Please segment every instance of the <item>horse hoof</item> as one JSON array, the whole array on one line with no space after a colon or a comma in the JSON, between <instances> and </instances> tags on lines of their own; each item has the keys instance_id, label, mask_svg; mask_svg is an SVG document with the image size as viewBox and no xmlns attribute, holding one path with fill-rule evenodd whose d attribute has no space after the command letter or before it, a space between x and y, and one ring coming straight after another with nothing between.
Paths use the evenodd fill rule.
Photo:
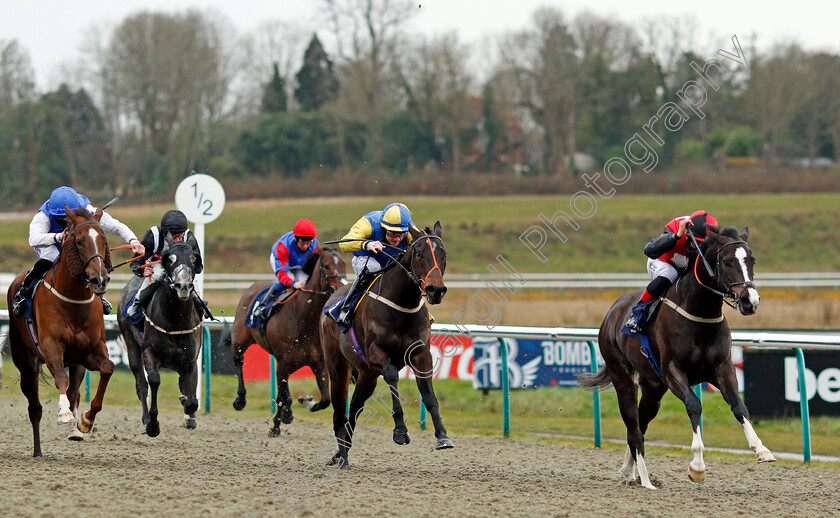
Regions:
<instances>
[{"instance_id":1,"label":"horse hoof","mask_svg":"<svg viewBox=\"0 0 840 518\"><path fill-rule=\"evenodd\" d=\"M308 395L306 396L300 396L298 399L299 403L303 404L307 409L312 410L312 408L315 404L313 396Z\"/></svg>"},{"instance_id":2,"label":"horse hoof","mask_svg":"<svg viewBox=\"0 0 840 518\"><path fill-rule=\"evenodd\" d=\"M236 397L233 402L233 406L235 410L240 411L244 409L246 405L246 399L244 398Z\"/></svg>"},{"instance_id":3,"label":"horse hoof","mask_svg":"<svg viewBox=\"0 0 840 518\"><path fill-rule=\"evenodd\" d=\"M271 438L277 437L281 436L281 430L278 426L277 428L271 428L268 433L268 437Z\"/></svg>"},{"instance_id":4,"label":"horse hoof","mask_svg":"<svg viewBox=\"0 0 840 518\"><path fill-rule=\"evenodd\" d=\"M294 417L290 407L285 407L281 412L280 419L283 424L290 424L294 421Z\"/></svg>"},{"instance_id":5,"label":"horse hoof","mask_svg":"<svg viewBox=\"0 0 840 518\"><path fill-rule=\"evenodd\" d=\"M69 433L68 436L68 440L75 441L83 441L84 439L84 435L78 428L74 427Z\"/></svg>"},{"instance_id":6,"label":"horse hoof","mask_svg":"<svg viewBox=\"0 0 840 518\"><path fill-rule=\"evenodd\" d=\"M185 429L192 430L197 428L197 419L194 417L190 417L192 416L185 415L183 422L183 426Z\"/></svg>"},{"instance_id":7,"label":"horse hoof","mask_svg":"<svg viewBox=\"0 0 840 518\"><path fill-rule=\"evenodd\" d=\"M776 459L769 450L765 450L756 454L758 463L771 462L775 462Z\"/></svg>"},{"instance_id":8,"label":"horse hoof","mask_svg":"<svg viewBox=\"0 0 840 518\"><path fill-rule=\"evenodd\" d=\"M333 456L327 463L328 466L332 466L338 464L340 469L345 469L349 466L349 462L346 458L342 458L339 452L336 452Z\"/></svg>"},{"instance_id":9,"label":"horse hoof","mask_svg":"<svg viewBox=\"0 0 840 518\"><path fill-rule=\"evenodd\" d=\"M140 433L145 435L146 433L147 435L147 425L145 424L143 425L142 425Z\"/></svg>"},{"instance_id":10,"label":"horse hoof","mask_svg":"<svg viewBox=\"0 0 840 518\"><path fill-rule=\"evenodd\" d=\"M437 441L436 447L436 450L449 449L454 448L454 443L447 437L443 437Z\"/></svg>"},{"instance_id":11,"label":"horse hoof","mask_svg":"<svg viewBox=\"0 0 840 518\"><path fill-rule=\"evenodd\" d=\"M151 422L146 425L146 434L150 437L157 437L160 433L160 428L159 423L153 423Z\"/></svg>"},{"instance_id":12,"label":"horse hoof","mask_svg":"<svg viewBox=\"0 0 840 518\"><path fill-rule=\"evenodd\" d=\"M411 439L408 432L403 432L393 431L393 440L396 444L401 445L406 445L410 443Z\"/></svg>"},{"instance_id":13,"label":"horse hoof","mask_svg":"<svg viewBox=\"0 0 840 518\"><path fill-rule=\"evenodd\" d=\"M73 424L76 422L76 416L71 412L67 412L59 415L57 422L58 425Z\"/></svg>"},{"instance_id":14,"label":"horse hoof","mask_svg":"<svg viewBox=\"0 0 840 518\"><path fill-rule=\"evenodd\" d=\"M692 469L694 468L689 467L689 476L690 480L696 483L700 483L704 482L705 478L705 471L699 471Z\"/></svg>"},{"instance_id":15,"label":"horse hoof","mask_svg":"<svg viewBox=\"0 0 840 518\"><path fill-rule=\"evenodd\" d=\"M88 433L91 431L93 423L87 420L84 414L82 414L78 420L78 429L83 433Z\"/></svg>"}]
</instances>

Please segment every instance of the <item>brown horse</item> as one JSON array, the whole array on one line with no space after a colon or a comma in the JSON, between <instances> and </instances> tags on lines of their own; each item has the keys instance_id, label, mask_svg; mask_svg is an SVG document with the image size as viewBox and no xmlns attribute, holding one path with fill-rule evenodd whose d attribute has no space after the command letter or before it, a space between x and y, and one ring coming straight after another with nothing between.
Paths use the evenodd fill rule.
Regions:
<instances>
[{"instance_id":1,"label":"brown horse","mask_svg":"<svg viewBox=\"0 0 840 518\"><path fill-rule=\"evenodd\" d=\"M759 463L773 461L774 457L757 436L749 420L749 413L739 394L735 370L731 358L731 334L726 320L722 313L722 305L725 300L744 315L753 315L759 306L759 295L752 281L755 260L747 243L749 233L746 227L739 236L735 228L727 227L719 234L709 228L709 236L701 245L701 254L696 254L692 267L673 284L666 294L658 315L648 326L648 338L655 362L646 358L639 338L620 333L640 292L624 295L610 308L600 328L599 346L606 364L595 375L581 376L580 385L603 388L612 383L616 390L621 415L626 426L628 447L621 470L626 482L634 481L637 466L642 486L651 489L656 489L651 483L644 459L644 435L650 422L658 413L661 399L669 388L685 405L693 431L692 446L693 458L689 465L689 475L692 481L701 482L706 478L702 439L699 427L702 404L690 387L703 382L711 383L718 388L736 418L742 425L750 447L755 453ZM641 386L641 401L636 397Z\"/></svg>"},{"instance_id":2,"label":"brown horse","mask_svg":"<svg viewBox=\"0 0 840 518\"><path fill-rule=\"evenodd\" d=\"M68 439L82 440L93 424L96 415L101 409L106 387L114 369L107 350L102 304L97 295L105 292L111 269L107 240L99 224L102 214L101 207L92 216L85 208L73 210L65 207L68 220L68 230L57 262L45 275L43 283L37 286L33 296L34 318L40 345L33 343L24 317L10 316L9 341L13 360L20 372L20 387L28 401L28 411L33 430L34 446L33 457L42 456L39 427L42 413L38 392L38 376L42 364L46 364L60 393L58 424L73 424ZM86 369L100 371L100 379L90 410L76 419L80 398L79 387ZM10 308L14 294L24 277L23 273L15 278L8 291L7 300ZM69 377L64 367L69 367Z\"/></svg>"},{"instance_id":3,"label":"brown horse","mask_svg":"<svg viewBox=\"0 0 840 518\"><path fill-rule=\"evenodd\" d=\"M245 323L254 298L260 291L269 286L271 282L257 282L247 289L241 298L236 314L232 330L223 334L222 341L232 348L239 384L233 405L236 410L242 410L246 405L246 391L243 374L244 356L247 349L255 343L271 354L276 361L277 407L269 437L280 436L280 423L289 424L293 421L292 401L288 382L289 376L302 367L309 366L314 374L321 394L319 403L314 403L311 396L298 398L313 412L329 406L329 382L324 369L324 361L318 333L318 320L328 296L345 283L345 263L337 252L325 247L320 252L311 254L301 270L310 276L303 289L295 290L270 317L263 330L246 327Z\"/></svg>"},{"instance_id":4,"label":"brown horse","mask_svg":"<svg viewBox=\"0 0 840 518\"><path fill-rule=\"evenodd\" d=\"M343 334L335 321L325 315L321 316L321 339L330 378L334 431L339 447L331 461L343 469L348 466L348 450L351 446L355 427L366 402L374 392L379 376L383 376L391 391L394 424L393 441L401 445L410 443L410 439L404 420L400 397L397 387L399 370L408 364L414 369L417 384L424 403L433 419L437 441L436 449L453 448L454 444L448 437L440 416L438 403L433 390L431 375L433 368L429 347L431 326L426 302L439 305L447 289L442 281L446 263L446 251L441 240L441 227L438 221L433 230L427 227L423 233L410 228L413 242L392 266L374 280L357 306L353 329ZM349 410L349 421L345 410L352 368L359 371ZM333 305L348 289L338 290L326 304ZM350 336L354 331L358 342L359 353Z\"/></svg>"}]
</instances>

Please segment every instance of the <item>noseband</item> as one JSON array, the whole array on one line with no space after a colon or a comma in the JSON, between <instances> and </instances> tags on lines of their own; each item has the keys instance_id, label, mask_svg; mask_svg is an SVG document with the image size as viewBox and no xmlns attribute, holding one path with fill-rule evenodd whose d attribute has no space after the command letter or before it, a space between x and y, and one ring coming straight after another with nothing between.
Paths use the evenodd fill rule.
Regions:
<instances>
[{"instance_id":1,"label":"noseband","mask_svg":"<svg viewBox=\"0 0 840 518\"><path fill-rule=\"evenodd\" d=\"M755 288L754 282L750 281L731 282L728 278L721 265L721 252L727 247L734 245L743 245L751 256L751 251L748 244L745 241L737 240L725 244L719 247L716 253L716 269L713 275L702 253L698 250L699 257L695 260L694 275L697 282L704 288L714 293L723 297L723 301L735 309L743 294L750 288ZM721 276L724 284L726 285L726 291L722 292L704 284L700 280L697 271L697 267L701 259L706 265L707 270L711 277L715 285L719 285L721 281L717 278ZM743 285L743 289L738 293L734 292L733 287Z\"/></svg>"},{"instance_id":2,"label":"noseband","mask_svg":"<svg viewBox=\"0 0 840 518\"><path fill-rule=\"evenodd\" d=\"M102 254L98 253L86 258L81 249L79 239L75 239L75 245L76 251L82 261L83 276L86 281L90 281L89 276L84 272L91 261L97 258L101 259L103 264L108 270L109 273L113 271L113 268L109 267L106 263L105 257ZM75 237L75 230L85 225L96 225L99 227L101 233L101 227L99 222L95 220L89 220L80 223L72 227L69 232L71 234Z\"/></svg>"},{"instance_id":3,"label":"noseband","mask_svg":"<svg viewBox=\"0 0 840 518\"><path fill-rule=\"evenodd\" d=\"M171 289L175 290L175 279L180 272L185 269L189 270L190 276L194 278L194 275L191 268L184 264L176 264L170 273L168 270L166 273L166 279ZM182 242L177 242L167 249L166 253L170 253L179 248L185 248L189 250L189 254L193 252L192 247L186 243Z\"/></svg>"}]
</instances>

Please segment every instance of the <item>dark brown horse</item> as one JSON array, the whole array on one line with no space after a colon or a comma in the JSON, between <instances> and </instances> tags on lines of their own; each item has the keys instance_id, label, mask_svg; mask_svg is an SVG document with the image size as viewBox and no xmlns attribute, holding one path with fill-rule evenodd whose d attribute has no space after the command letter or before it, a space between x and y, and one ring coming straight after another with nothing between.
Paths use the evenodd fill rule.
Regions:
<instances>
[{"instance_id":1,"label":"dark brown horse","mask_svg":"<svg viewBox=\"0 0 840 518\"><path fill-rule=\"evenodd\" d=\"M644 460L644 435L650 422L658 413L661 399L669 388L685 405L693 431L692 445L693 458L689 465L689 477L697 483L705 479L702 438L699 427L702 405L691 387L703 382L711 383L718 388L736 418L742 425L750 447L755 453L759 463L776 460L761 442L749 421L749 413L739 394L735 370L731 358L731 334L726 320L722 313L722 305L725 300L745 315L755 314L759 304L759 295L752 281L755 260L747 243L749 233L746 227L739 236L735 228L727 227L719 234L709 228L709 236L701 245L702 256L696 253L692 267L675 282L666 294L658 315L649 325L648 336L653 355L661 369L661 375L643 354L640 339L619 332L630 315L631 306L639 299L640 291L624 295L610 308L600 328L599 346L606 364L596 374L582 377L580 384L584 386L605 388L611 383L615 388L622 418L626 426L628 447L621 470L626 482L634 481L637 466L642 486L653 489ZM641 386L641 400L636 396Z\"/></svg>"},{"instance_id":2,"label":"dark brown horse","mask_svg":"<svg viewBox=\"0 0 840 518\"><path fill-rule=\"evenodd\" d=\"M272 437L280 435L280 423L289 424L293 421L292 400L288 382L289 376L306 365L312 369L321 394L319 402L315 403L311 397L303 397L299 400L313 412L329 407L329 383L324 366L324 360L319 338L318 325L319 316L329 295L345 284L345 263L338 252L325 248L318 253L313 253L301 270L310 276L303 289L295 290L270 317L263 330L246 327L245 323L254 298L260 291L269 286L272 282L258 282L249 287L240 299L232 330L223 334L222 340L231 346L239 382L237 396L232 404L236 410L242 410L246 405L246 391L243 374L244 356L247 349L255 343L271 354L276 361L277 409L268 435Z\"/></svg>"},{"instance_id":3,"label":"dark brown horse","mask_svg":"<svg viewBox=\"0 0 840 518\"><path fill-rule=\"evenodd\" d=\"M68 230L57 262L45 275L43 283L38 285L33 296L34 317L40 348L33 343L24 317L10 316L9 342L13 360L20 373L20 387L28 402L28 411L33 430L34 446L33 457L42 456L39 427L42 413L38 392L38 376L42 364L46 364L60 393L58 424L73 424L68 439L81 441L93 425L96 415L101 409L106 387L114 369L107 350L102 303L97 295L105 293L111 267L107 240L99 224L102 214L101 208L92 215L84 208L73 210L65 207L68 221ZM86 369L100 371L100 380L89 411L77 417L80 395L79 388ZM14 294L25 276L20 273L8 289L7 300L10 308ZM69 374L64 370L69 366Z\"/></svg>"},{"instance_id":4,"label":"dark brown horse","mask_svg":"<svg viewBox=\"0 0 840 518\"><path fill-rule=\"evenodd\" d=\"M325 315L321 315L321 339L330 378L334 431L339 448L331 460L343 469L348 466L348 450L351 446L355 427L366 402L374 392L379 376L383 377L390 388L395 426L393 434L394 442L401 445L410 443L397 386L399 370L408 364L414 369L417 384L424 403L432 417L437 440L436 449L453 448L454 444L448 437L440 416L438 403L432 387L432 359L429 348L431 326L426 301L430 304L439 304L447 290L443 278L446 262L446 251L441 240L441 227L438 221L433 230L427 227L423 233L410 228L413 242L391 268L374 280L357 306L353 329L343 334L335 321ZM349 410L349 417L345 414L350 378L352 368L359 371ZM348 288L337 291L326 304L331 305L347 292ZM356 351L351 336L354 331L357 338L360 352Z\"/></svg>"}]
</instances>

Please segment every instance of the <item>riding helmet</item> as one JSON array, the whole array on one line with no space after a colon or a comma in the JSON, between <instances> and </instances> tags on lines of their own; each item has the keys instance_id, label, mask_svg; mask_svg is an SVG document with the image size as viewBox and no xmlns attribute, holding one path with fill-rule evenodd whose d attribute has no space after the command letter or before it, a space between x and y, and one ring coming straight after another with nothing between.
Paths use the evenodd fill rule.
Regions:
<instances>
[{"instance_id":1,"label":"riding helmet","mask_svg":"<svg viewBox=\"0 0 840 518\"><path fill-rule=\"evenodd\" d=\"M692 223L691 230L697 240L701 241L708 236L708 227L711 226L716 230L718 225L716 218L704 211L695 211L690 217Z\"/></svg>"},{"instance_id":2,"label":"riding helmet","mask_svg":"<svg viewBox=\"0 0 840 518\"><path fill-rule=\"evenodd\" d=\"M307 219L300 219L295 225L293 229L293 233L296 238L313 238L317 237L317 233L315 225L311 220Z\"/></svg>"},{"instance_id":3,"label":"riding helmet","mask_svg":"<svg viewBox=\"0 0 840 518\"><path fill-rule=\"evenodd\" d=\"M65 205L71 209L78 209L84 205L84 201L80 195L72 188L67 186L62 186L53 190L47 203L47 208L50 215L55 216L65 216Z\"/></svg>"},{"instance_id":4,"label":"riding helmet","mask_svg":"<svg viewBox=\"0 0 840 518\"><path fill-rule=\"evenodd\" d=\"M176 210L168 210L162 217L160 226L163 234L170 233L176 234L185 232L188 228L188 224L187 219L183 212Z\"/></svg>"},{"instance_id":5,"label":"riding helmet","mask_svg":"<svg viewBox=\"0 0 840 518\"><path fill-rule=\"evenodd\" d=\"M408 232L411 221L411 214L409 210L404 204L398 203L392 203L384 208L381 222L381 226L386 230L389 230L395 232Z\"/></svg>"}]
</instances>

